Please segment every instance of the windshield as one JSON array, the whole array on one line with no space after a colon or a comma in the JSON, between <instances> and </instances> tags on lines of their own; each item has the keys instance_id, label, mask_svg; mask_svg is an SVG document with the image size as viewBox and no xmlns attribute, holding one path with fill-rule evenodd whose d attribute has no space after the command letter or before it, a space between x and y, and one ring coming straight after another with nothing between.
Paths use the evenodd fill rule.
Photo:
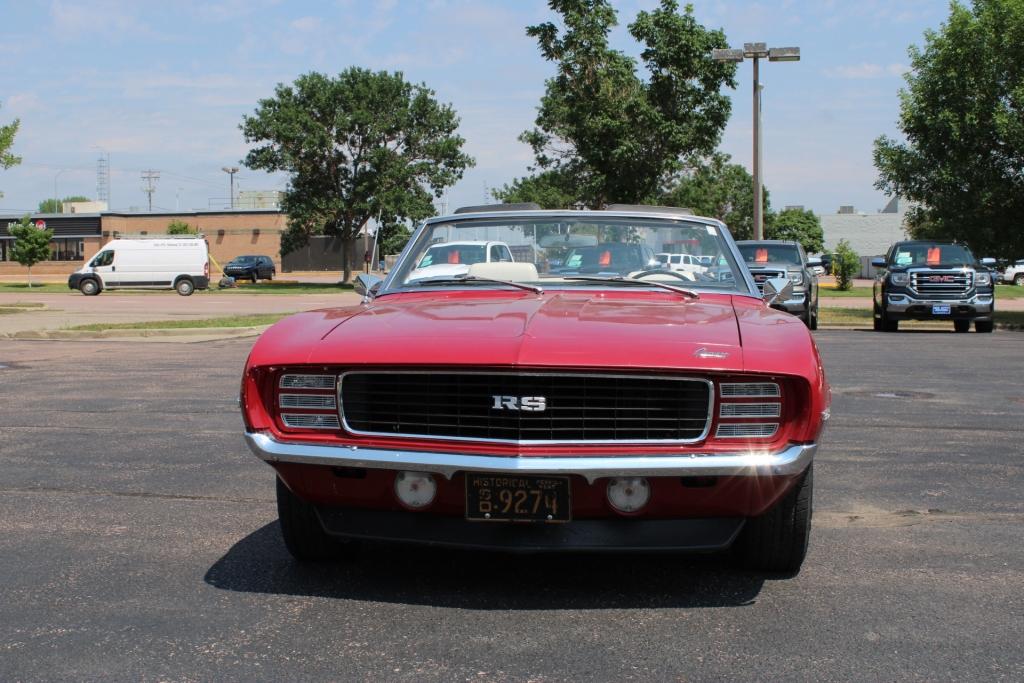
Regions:
<instances>
[{"instance_id":1,"label":"windshield","mask_svg":"<svg viewBox=\"0 0 1024 683\"><path fill-rule=\"evenodd\" d=\"M765 244L750 243L738 243L738 247L744 259L748 264L769 263L782 263L796 265L801 265L801 260L797 247L793 245Z\"/></svg>"},{"instance_id":2,"label":"windshield","mask_svg":"<svg viewBox=\"0 0 1024 683\"><path fill-rule=\"evenodd\" d=\"M246 263L255 261L259 258L255 256L238 256L231 261L234 263Z\"/></svg>"},{"instance_id":3,"label":"windshield","mask_svg":"<svg viewBox=\"0 0 1024 683\"><path fill-rule=\"evenodd\" d=\"M388 287L425 286L445 280L470 276L549 286L582 288L595 286L594 282L573 280L574 276L631 277L652 271L642 277L684 287L747 292L743 279L737 284L738 267L723 234L716 226L682 220L584 215L525 216L517 215L506 218L464 219L426 225L411 242L396 271L391 276ZM465 282L465 286L495 286L479 280Z\"/></svg>"},{"instance_id":4,"label":"windshield","mask_svg":"<svg viewBox=\"0 0 1024 683\"><path fill-rule=\"evenodd\" d=\"M974 263L974 258L970 251L963 246L955 245L938 245L923 243L921 244L901 244L896 246L891 255L890 266L904 267L909 266L955 265L970 265Z\"/></svg>"}]
</instances>

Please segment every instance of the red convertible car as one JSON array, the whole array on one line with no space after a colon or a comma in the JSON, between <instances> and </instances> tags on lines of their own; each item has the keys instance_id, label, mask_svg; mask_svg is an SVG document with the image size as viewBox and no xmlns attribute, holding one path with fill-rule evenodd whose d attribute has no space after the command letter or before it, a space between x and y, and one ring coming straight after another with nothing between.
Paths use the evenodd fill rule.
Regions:
<instances>
[{"instance_id":1,"label":"red convertible car","mask_svg":"<svg viewBox=\"0 0 1024 683\"><path fill-rule=\"evenodd\" d=\"M812 463L829 410L830 394L815 342L799 319L769 306L791 292L788 279L770 280L759 293L724 223L666 207L612 206L603 211L544 211L497 205L428 220L418 229L386 280L359 275L360 304L295 314L265 331L251 351L242 378L241 402L248 446L276 470L280 525L288 550L301 561L339 556L360 539L525 551L731 551L744 565L764 571L797 572L805 556L811 523ZM426 250L439 244L485 242L509 244L514 261L473 263L464 274L418 267ZM704 272L681 274L664 267L654 254L689 253L708 264Z\"/></svg>"}]
</instances>

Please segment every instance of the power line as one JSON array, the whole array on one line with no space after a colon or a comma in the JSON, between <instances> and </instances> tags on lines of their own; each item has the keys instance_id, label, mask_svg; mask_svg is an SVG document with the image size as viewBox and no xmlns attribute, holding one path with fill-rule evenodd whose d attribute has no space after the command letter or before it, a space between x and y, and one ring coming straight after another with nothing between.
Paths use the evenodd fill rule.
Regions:
<instances>
[{"instance_id":1,"label":"power line","mask_svg":"<svg viewBox=\"0 0 1024 683\"><path fill-rule=\"evenodd\" d=\"M160 178L160 171L149 169L142 172L141 177L146 184L141 190L148 195L148 209L151 213L153 207L152 204L152 196L156 189L155 183Z\"/></svg>"}]
</instances>

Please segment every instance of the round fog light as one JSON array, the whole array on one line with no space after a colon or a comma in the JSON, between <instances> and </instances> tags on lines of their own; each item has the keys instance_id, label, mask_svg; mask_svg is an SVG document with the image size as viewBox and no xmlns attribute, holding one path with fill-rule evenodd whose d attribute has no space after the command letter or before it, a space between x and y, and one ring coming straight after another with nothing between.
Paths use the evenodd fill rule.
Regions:
<instances>
[{"instance_id":1,"label":"round fog light","mask_svg":"<svg viewBox=\"0 0 1024 683\"><path fill-rule=\"evenodd\" d=\"M615 478L610 480L607 489L607 496L610 504L619 512L630 513L638 511L646 505L650 497L650 489L648 481L644 478L633 477L635 478Z\"/></svg>"},{"instance_id":2,"label":"round fog light","mask_svg":"<svg viewBox=\"0 0 1024 683\"><path fill-rule=\"evenodd\" d=\"M401 471L396 475L395 484L395 492L400 502L409 508L418 509L428 506L434 499L437 489L436 483L432 475L424 472L408 471Z\"/></svg>"}]
</instances>

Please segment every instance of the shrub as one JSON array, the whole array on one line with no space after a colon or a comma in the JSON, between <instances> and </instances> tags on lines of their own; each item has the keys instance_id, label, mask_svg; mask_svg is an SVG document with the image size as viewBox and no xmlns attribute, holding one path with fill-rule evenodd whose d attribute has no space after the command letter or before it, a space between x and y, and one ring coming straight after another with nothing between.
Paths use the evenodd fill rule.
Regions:
<instances>
[{"instance_id":1,"label":"shrub","mask_svg":"<svg viewBox=\"0 0 1024 683\"><path fill-rule=\"evenodd\" d=\"M51 253L50 244L53 234L52 230L38 227L31 221L30 216L26 215L17 223L9 223L8 228L8 233L16 239L11 251L12 258L20 264L28 268L28 285L31 289L31 267L37 263L48 259Z\"/></svg>"},{"instance_id":2,"label":"shrub","mask_svg":"<svg viewBox=\"0 0 1024 683\"><path fill-rule=\"evenodd\" d=\"M175 219L168 224L167 231L167 235L187 235L196 234L196 231L190 225L183 221Z\"/></svg>"},{"instance_id":3,"label":"shrub","mask_svg":"<svg viewBox=\"0 0 1024 683\"><path fill-rule=\"evenodd\" d=\"M850 246L849 242L844 239L839 242L835 250L832 266L833 273L836 278L838 290L849 291L853 285L853 278L860 272L860 259L858 255Z\"/></svg>"}]
</instances>

